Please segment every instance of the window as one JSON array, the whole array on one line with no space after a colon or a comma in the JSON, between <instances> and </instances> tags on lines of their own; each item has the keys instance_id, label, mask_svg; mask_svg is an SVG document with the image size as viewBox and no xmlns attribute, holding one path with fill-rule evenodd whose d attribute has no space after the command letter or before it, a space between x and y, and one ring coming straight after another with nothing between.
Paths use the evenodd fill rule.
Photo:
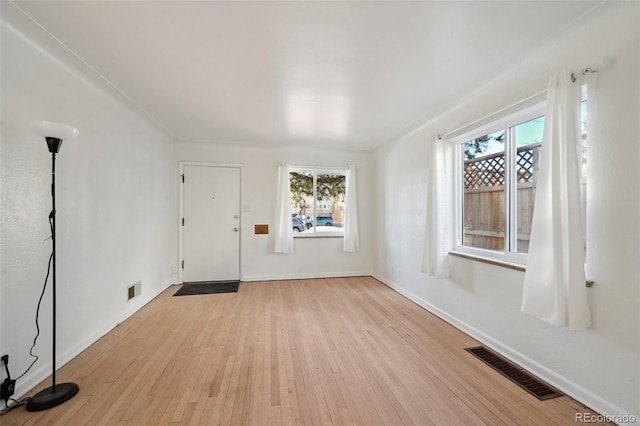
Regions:
<instances>
[{"instance_id":1,"label":"window","mask_svg":"<svg viewBox=\"0 0 640 426\"><path fill-rule=\"evenodd\" d=\"M298 169L293 167L290 172L291 206L291 212L294 223L294 232L296 236L343 236L345 219L346 170ZM301 223L305 226L295 226Z\"/></svg>"},{"instance_id":2,"label":"window","mask_svg":"<svg viewBox=\"0 0 640 426\"><path fill-rule=\"evenodd\" d=\"M451 140L456 143L456 173L458 177L456 202L457 220L456 250L515 263L525 264L529 245L539 166L539 157L543 155L544 104L539 104ZM586 114L587 104L585 100L582 105L582 148L583 192L586 187ZM586 204L582 208L586 214Z\"/></svg>"}]
</instances>

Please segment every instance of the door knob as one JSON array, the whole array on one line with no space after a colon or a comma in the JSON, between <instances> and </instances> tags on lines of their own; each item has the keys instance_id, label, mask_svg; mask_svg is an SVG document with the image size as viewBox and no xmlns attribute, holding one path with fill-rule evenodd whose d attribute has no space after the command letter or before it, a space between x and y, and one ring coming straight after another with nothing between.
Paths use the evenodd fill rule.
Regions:
<instances>
[{"instance_id":1,"label":"door knob","mask_svg":"<svg viewBox=\"0 0 640 426\"><path fill-rule=\"evenodd\" d=\"M236 227L234 228L233 229L234 232L238 232L239 230L240 229Z\"/></svg>"},{"instance_id":2,"label":"door knob","mask_svg":"<svg viewBox=\"0 0 640 426\"><path fill-rule=\"evenodd\" d=\"M235 214L237 215L234 215L234 218L237 219L239 218L239 215Z\"/></svg>"}]
</instances>

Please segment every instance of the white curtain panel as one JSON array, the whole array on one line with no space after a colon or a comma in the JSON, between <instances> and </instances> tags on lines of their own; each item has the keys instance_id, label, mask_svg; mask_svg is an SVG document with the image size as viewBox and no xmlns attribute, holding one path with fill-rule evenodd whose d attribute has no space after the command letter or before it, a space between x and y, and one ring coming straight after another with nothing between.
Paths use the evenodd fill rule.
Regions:
<instances>
[{"instance_id":1,"label":"white curtain panel","mask_svg":"<svg viewBox=\"0 0 640 426\"><path fill-rule=\"evenodd\" d=\"M278 167L278 187L277 192L278 196L277 205L275 235L275 252L278 253L288 254L293 253L293 232L291 208L290 181L290 174L288 165L285 164Z\"/></svg>"},{"instance_id":2,"label":"white curtain panel","mask_svg":"<svg viewBox=\"0 0 640 426\"><path fill-rule=\"evenodd\" d=\"M343 246L343 252L354 252L359 250L359 239L357 203L357 192L356 169L356 165L349 165L346 176L346 203L345 222Z\"/></svg>"},{"instance_id":3,"label":"white curtain panel","mask_svg":"<svg viewBox=\"0 0 640 426\"><path fill-rule=\"evenodd\" d=\"M449 276L449 270L448 253L451 248L452 212L452 181L451 170L447 165L451 164L452 147L446 143L446 139L435 136L429 144L426 168L427 172L427 190L426 227L422 271L437 278L445 278Z\"/></svg>"},{"instance_id":4,"label":"white curtain panel","mask_svg":"<svg viewBox=\"0 0 640 426\"><path fill-rule=\"evenodd\" d=\"M563 72L550 78L548 90L544 132L530 242L521 308L522 312L558 326L568 325L570 330L584 330L590 326L590 314L587 302L584 264L585 258L582 231L580 140L580 85L571 83L570 73Z\"/></svg>"}]
</instances>

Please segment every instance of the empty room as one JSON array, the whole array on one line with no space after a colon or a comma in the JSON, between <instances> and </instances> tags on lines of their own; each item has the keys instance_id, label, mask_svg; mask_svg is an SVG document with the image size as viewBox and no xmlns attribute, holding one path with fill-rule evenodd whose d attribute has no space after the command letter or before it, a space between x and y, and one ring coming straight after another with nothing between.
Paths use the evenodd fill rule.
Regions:
<instances>
[{"instance_id":1,"label":"empty room","mask_svg":"<svg viewBox=\"0 0 640 426\"><path fill-rule=\"evenodd\" d=\"M43 1L7 0L0 2L0 424L390 425L637 424L640 418L640 1Z\"/></svg>"}]
</instances>

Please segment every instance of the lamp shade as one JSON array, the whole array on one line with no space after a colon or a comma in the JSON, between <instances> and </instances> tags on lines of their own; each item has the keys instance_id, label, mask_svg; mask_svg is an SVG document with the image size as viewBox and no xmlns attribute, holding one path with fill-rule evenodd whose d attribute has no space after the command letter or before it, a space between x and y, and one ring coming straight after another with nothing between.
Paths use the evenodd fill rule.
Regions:
<instances>
[{"instance_id":1,"label":"lamp shade","mask_svg":"<svg viewBox=\"0 0 640 426\"><path fill-rule=\"evenodd\" d=\"M33 131L39 135L46 138L53 138L62 140L66 140L74 138L79 134L79 130L70 126L65 125L53 122L37 120L31 122L30 126Z\"/></svg>"}]
</instances>

